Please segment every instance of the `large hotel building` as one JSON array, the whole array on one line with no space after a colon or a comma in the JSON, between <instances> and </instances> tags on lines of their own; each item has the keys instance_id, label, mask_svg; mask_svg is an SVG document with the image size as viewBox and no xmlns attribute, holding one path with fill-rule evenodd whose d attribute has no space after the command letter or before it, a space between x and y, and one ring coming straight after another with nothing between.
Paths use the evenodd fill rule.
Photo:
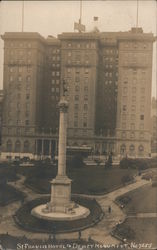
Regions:
<instances>
[{"instance_id":1,"label":"large hotel building","mask_svg":"<svg viewBox=\"0 0 157 250\"><path fill-rule=\"evenodd\" d=\"M28 156L33 157L42 156L49 157L57 154L58 134L58 104L63 82L66 83L67 92L66 97L69 102L68 121L68 148L78 147L79 148L90 148L93 153L105 154L111 152L117 156L148 157L151 152L150 118L151 102L152 68L152 59L153 43L155 39L152 33L143 33L142 28L133 28L129 32L83 32L61 33L57 38L50 36L46 39L37 33L27 32L7 32L1 37L4 41L4 93L2 135L2 150L1 157L19 157Z\"/></svg>"}]
</instances>

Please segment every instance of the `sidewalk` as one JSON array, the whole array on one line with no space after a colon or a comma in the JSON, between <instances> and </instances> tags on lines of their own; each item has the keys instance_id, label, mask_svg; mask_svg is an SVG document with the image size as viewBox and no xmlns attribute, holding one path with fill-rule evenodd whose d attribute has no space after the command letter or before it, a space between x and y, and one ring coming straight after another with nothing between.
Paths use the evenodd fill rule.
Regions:
<instances>
[{"instance_id":1,"label":"sidewalk","mask_svg":"<svg viewBox=\"0 0 157 250\"><path fill-rule=\"evenodd\" d=\"M115 204L114 200L115 200L117 196L125 194L130 191L136 189L145 185L150 185L149 181L143 180L138 176L135 178L136 182L127 186L123 187L108 194L100 196L89 196L94 197L98 201L102 208L105 214L104 218L95 226L82 231L82 238L86 239L90 236L94 240L100 243L109 244L117 244L120 242L110 235L113 228L119 221L123 221L126 216L123 211L119 206ZM44 233L33 233L25 231L20 228L18 228L13 219L12 216L15 212L22 204L19 202L15 202L5 207L0 207L0 214L3 214L2 218L0 222L0 233L8 233L14 236L22 236L24 235L31 239L39 238L37 239L48 239L48 234ZM30 200L44 195L37 194L27 187L24 184L25 177L20 175L20 179L14 183L8 183L13 186L17 189L25 193L27 197L26 196L26 200ZM74 232L76 233L57 234L56 239L78 239L78 232ZM111 206L111 213L108 212L108 207Z\"/></svg>"}]
</instances>

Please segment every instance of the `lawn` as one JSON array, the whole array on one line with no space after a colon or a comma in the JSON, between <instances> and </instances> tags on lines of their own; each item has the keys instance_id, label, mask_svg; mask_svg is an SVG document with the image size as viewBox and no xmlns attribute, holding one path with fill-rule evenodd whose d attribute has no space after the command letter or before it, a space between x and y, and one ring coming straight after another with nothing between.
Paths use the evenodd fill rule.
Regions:
<instances>
[{"instance_id":1,"label":"lawn","mask_svg":"<svg viewBox=\"0 0 157 250\"><path fill-rule=\"evenodd\" d=\"M157 247L157 218L128 218L123 224L119 225L117 229L116 230L117 235L118 235L124 239L125 237L128 241L133 242L131 241L138 243L151 243L153 244L152 247ZM126 233L126 228L128 228L129 233L127 236ZM130 236L130 232L132 233L131 238Z\"/></svg>"},{"instance_id":2,"label":"lawn","mask_svg":"<svg viewBox=\"0 0 157 250\"><path fill-rule=\"evenodd\" d=\"M152 187L152 185L147 185L132 191L128 193L127 194L117 198L117 200L120 204L125 205L125 210L127 214L138 213L157 213L157 187Z\"/></svg>"},{"instance_id":3,"label":"lawn","mask_svg":"<svg viewBox=\"0 0 157 250\"><path fill-rule=\"evenodd\" d=\"M25 199L24 198L24 197L23 193L17 190L11 186L10 186L6 184L4 185L0 185L0 206L4 206L9 204L10 203L14 201L21 200Z\"/></svg>"},{"instance_id":4,"label":"lawn","mask_svg":"<svg viewBox=\"0 0 157 250\"><path fill-rule=\"evenodd\" d=\"M118 197L117 200L120 204L125 206L124 209L126 213L128 216L125 222L117 226L117 227L114 233L122 238L126 238L127 240L136 242L137 243L153 243L153 247L157 247L157 217L153 217L156 212L157 214L157 187L152 187L152 185L146 185L142 187L130 192L125 195ZM138 214L141 214L143 213L145 217L141 218L135 216ZM153 213L152 215L150 214Z\"/></svg>"},{"instance_id":5,"label":"lawn","mask_svg":"<svg viewBox=\"0 0 157 250\"><path fill-rule=\"evenodd\" d=\"M130 176L132 177L136 172L136 170L115 168L117 167L115 167L110 169L106 169L100 166L92 166L94 167L89 167L75 168L68 170L67 174L68 176L72 181L72 192L74 193L91 194L100 194L107 193L113 190L122 186L123 185L123 181L122 181L125 176ZM25 176L27 176L25 184L31 187L35 191L39 193L50 193L50 181L55 177L57 173L57 169L52 167L42 167L38 168L34 168L29 170L30 172Z\"/></svg>"}]
</instances>

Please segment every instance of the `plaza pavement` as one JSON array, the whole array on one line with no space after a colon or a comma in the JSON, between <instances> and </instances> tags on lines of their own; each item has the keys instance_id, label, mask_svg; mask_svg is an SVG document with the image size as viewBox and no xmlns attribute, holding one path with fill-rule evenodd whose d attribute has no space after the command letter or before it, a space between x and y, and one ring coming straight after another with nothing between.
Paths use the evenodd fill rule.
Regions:
<instances>
[{"instance_id":1,"label":"plaza pavement","mask_svg":"<svg viewBox=\"0 0 157 250\"><path fill-rule=\"evenodd\" d=\"M135 177L136 182L123 187L116 190L107 194L99 196L90 196L97 200L101 206L104 212L104 217L99 223L92 227L87 229L83 230L81 236L84 239L88 239L89 236L94 240L100 243L105 244L118 244L119 240L111 236L111 232L114 226L121 221L122 222L126 217L126 215L120 207L114 202L117 197L131 191L143 186L144 185L152 185L149 181L144 180L139 176ZM23 230L16 225L12 216L21 205L21 202L17 201L19 202L14 202L4 207L0 207L0 234L7 233L7 231L10 235L17 236L25 236L31 239L39 239L44 240L48 239L48 234L44 233L34 233ZM20 175L20 179L18 181L8 183L20 191L24 192L26 196L26 201L34 199L43 195L37 194L27 187L24 184L25 177ZM56 239L78 239L78 232L73 233L57 234ZM111 213L108 212L108 207L111 206Z\"/></svg>"}]
</instances>

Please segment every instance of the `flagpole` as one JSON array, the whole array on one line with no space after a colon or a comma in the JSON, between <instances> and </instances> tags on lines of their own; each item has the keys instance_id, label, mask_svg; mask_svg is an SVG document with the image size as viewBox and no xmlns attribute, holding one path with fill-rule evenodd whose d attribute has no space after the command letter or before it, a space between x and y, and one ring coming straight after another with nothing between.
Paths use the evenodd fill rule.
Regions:
<instances>
[{"instance_id":1,"label":"flagpole","mask_svg":"<svg viewBox=\"0 0 157 250\"><path fill-rule=\"evenodd\" d=\"M80 17L79 22L81 25L82 19L82 0L80 0Z\"/></svg>"},{"instance_id":2,"label":"flagpole","mask_svg":"<svg viewBox=\"0 0 157 250\"><path fill-rule=\"evenodd\" d=\"M138 28L138 17L139 5L139 0L137 0L137 9L136 22L136 28Z\"/></svg>"},{"instance_id":3,"label":"flagpole","mask_svg":"<svg viewBox=\"0 0 157 250\"><path fill-rule=\"evenodd\" d=\"M22 33L24 30L24 0L22 0Z\"/></svg>"}]
</instances>

